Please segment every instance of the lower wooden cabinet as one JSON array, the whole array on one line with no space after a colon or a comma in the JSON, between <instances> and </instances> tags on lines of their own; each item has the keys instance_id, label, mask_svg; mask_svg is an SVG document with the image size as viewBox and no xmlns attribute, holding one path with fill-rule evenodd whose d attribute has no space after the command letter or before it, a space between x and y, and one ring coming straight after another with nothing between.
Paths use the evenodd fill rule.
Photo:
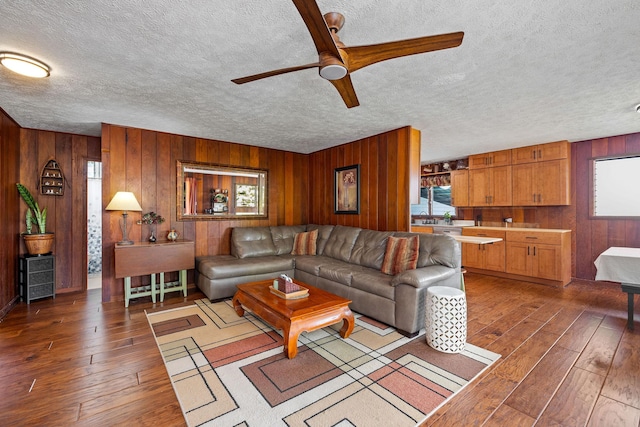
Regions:
<instances>
[{"instance_id":1,"label":"lower wooden cabinet","mask_svg":"<svg viewBox=\"0 0 640 427\"><path fill-rule=\"evenodd\" d=\"M501 272L505 271L505 231L481 230L475 229L475 227L463 228L463 235L469 236L502 238L504 241L488 244L484 244L462 243L462 263L465 268L475 268Z\"/></svg>"},{"instance_id":2,"label":"lower wooden cabinet","mask_svg":"<svg viewBox=\"0 0 640 427\"><path fill-rule=\"evenodd\" d=\"M495 237L501 237L499 233L504 234L504 241L499 244L487 245L483 250L476 245L463 244L462 251L463 266L469 270L485 274L508 277L556 286L563 286L571 282L571 230L530 229L504 229L497 227L475 227L462 230L464 235Z\"/></svg>"}]
</instances>

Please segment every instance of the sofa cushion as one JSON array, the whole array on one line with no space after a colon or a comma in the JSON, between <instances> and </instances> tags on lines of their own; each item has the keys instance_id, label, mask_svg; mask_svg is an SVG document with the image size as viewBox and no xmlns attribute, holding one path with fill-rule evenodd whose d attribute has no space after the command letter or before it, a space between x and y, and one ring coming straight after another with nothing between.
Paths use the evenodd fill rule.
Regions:
<instances>
[{"instance_id":1,"label":"sofa cushion","mask_svg":"<svg viewBox=\"0 0 640 427\"><path fill-rule=\"evenodd\" d=\"M359 234L352 251L350 261L353 264L360 265L380 270L384 259L388 238L393 235L393 232L386 232L364 229Z\"/></svg>"},{"instance_id":2,"label":"sofa cushion","mask_svg":"<svg viewBox=\"0 0 640 427\"><path fill-rule=\"evenodd\" d=\"M352 278L352 272L355 265L349 264L349 263L331 258L327 258L331 262L320 265L319 268L318 277L326 279L346 286L350 286Z\"/></svg>"},{"instance_id":3,"label":"sofa cushion","mask_svg":"<svg viewBox=\"0 0 640 427\"><path fill-rule=\"evenodd\" d=\"M291 254L295 237L298 233L306 231L306 225L298 225L296 226L274 226L270 227L273 244L276 248L276 255L287 254Z\"/></svg>"},{"instance_id":4,"label":"sofa cushion","mask_svg":"<svg viewBox=\"0 0 640 427\"><path fill-rule=\"evenodd\" d=\"M221 256L202 257L197 264L197 268L199 273L210 278L214 278L218 280L228 278L232 278L240 276L249 276L268 273L273 273L293 269L294 265L294 261L292 257L288 256L266 256L258 258L236 258L231 256L219 255Z\"/></svg>"},{"instance_id":5,"label":"sofa cushion","mask_svg":"<svg viewBox=\"0 0 640 427\"><path fill-rule=\"evenodd\" d=\"M395 275L404 271L414 269L417 267L419 251L419 238L417 235L405 238L397 237L388 237L386 250L381 270L384 274Z\"/></svg>"},{"instance_id":6,"label":"sofa cushion","mask_svg":"<svg viewBox=\"0 0 640 427\"><path fill-rule=\"evenodd\" d=\"M330 264L335 260L331 258L319 255L317 256L295 256L295 269L298 270L303 271L312 275L317 276L319 275L320 267L324 265Z\"/></svg>"},{"instance_id":7,"label":"sofa cushion","mask_svg":"<svg viewBox=\"0 0 640 427\"><path fill-rule=\"evenodd\" d=\"M316 255L316 245L318 234L318 229L312 231L306 232L297 233L294 239L293 248L291 252L292 255Z\"/></svg>"},{"instance_id":8,"label":"sofa cushion","mask_svg":"<svg viewBox=\"0 0 640 427\"><path fill-rule=\"evenodd\" d=\"M420 239L420 249L417 268L435 265L443 265L452 268L458 268L461 264L461 245L456 242L454 238L448 235L442 234L411 233L405 232L395 232L394 237L409 237L418 235Z\"/></svg>"},{"instance_id":9,"label":"sofa cushion","mask_svg":"<svg viewBox=\"0 0 640 427\"><path fill-rule=\"evenodd\" d=\"M391 300L395 300L395 289L391 284L393 277L382 273L379 269L376 269L360 266L355 268L352 272L351 287L362 291L380 296Z\"/></svg>"},{"instance_id":10,"label":"sofa cushion","mask_svg":"<svg viewBox=\"0 0 640 427\"><path fill-rule=\"evenodd\" d=\"M259 257L263 256L276 255L277 251L271 236L271 231L269 227L241 227L232 229L231 240L231 253L238 258Z\"/></svg>"},{"instance_id":11,"label":"sofa cushion","mask_svg":"<svg viewBox=\"0 0 640 427\"><path fill-rule=\"evenodd\" d=\"M332 258L347 262L350 260L352 250L359 234L362 229L360 228L337 225L333 229L324 249L323 254Z\"/></svg>"},{"instance_id":12,"label":"sofa cushion","mask_svg":"<svg viewBox=\"0 0 640 427\"><path fill-rule=\"evenodd\" d=\"M318 237L316 245L316 254L321 256L324 252L324 248L335 226L333 225L323 225L311 224L307 226L307 231L318 230Z\"/></svg>"}]
</instances>

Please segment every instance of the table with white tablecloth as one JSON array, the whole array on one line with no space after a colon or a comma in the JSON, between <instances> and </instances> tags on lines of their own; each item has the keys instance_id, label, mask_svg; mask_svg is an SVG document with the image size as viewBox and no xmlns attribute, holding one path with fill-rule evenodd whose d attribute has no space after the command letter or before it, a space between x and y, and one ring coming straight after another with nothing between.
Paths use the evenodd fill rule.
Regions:
<instances>
[{"instance_id":1,"label":"table with white tablecloth","mask_svg":"<svg viewBox=\"0 0 640 427\"><path fill-rule=\"evenodd\" d=\"M595 279L621 283L622 291L628 293L628 316L627 327L633 331L634 319L634 294L640 294L640 248L620 247L611 247L604 252L594 261L597 271Z\"/></svg>"}]
</instances>

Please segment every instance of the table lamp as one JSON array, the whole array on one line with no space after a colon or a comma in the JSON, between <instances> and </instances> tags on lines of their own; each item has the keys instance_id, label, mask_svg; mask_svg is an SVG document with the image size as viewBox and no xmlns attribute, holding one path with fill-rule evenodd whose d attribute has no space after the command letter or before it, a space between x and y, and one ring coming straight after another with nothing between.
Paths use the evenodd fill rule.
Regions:
<instances>
[{"instance_id":1,"label":"table lamp","mask_svg":"<svg viewBox=\"0 0 640 427\"><path fill-rule=\"evenodd\" d=\"M123 239L117 244L124 245L132 245L134 242L128 239L127 232L127 211L142 211L141 207L137 200L132 192L128 192L118 191L107 206L105 210L116 210L123 211L123 218L121 226L123 234Z\"/></svg>"}]
</instances>

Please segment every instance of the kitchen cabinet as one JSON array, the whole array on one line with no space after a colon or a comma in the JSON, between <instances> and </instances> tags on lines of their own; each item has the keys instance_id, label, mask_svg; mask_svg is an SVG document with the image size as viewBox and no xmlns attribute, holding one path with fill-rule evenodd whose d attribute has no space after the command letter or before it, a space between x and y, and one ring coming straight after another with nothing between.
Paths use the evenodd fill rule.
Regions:
<instances>
[{"instance_id":1,"label":"kitchen cabinet","mask_svg":"<svg viewBox=\"0 0 640 427\"><path fill-rule=\"evenodd\" d=\"M512 206L512 166L502 166L500 167L492 167L473 170L469 170L469 206L479 207L482 206Z\"/></svg>"},{"instance_id":2,"label":"kitchen cabinet","mask_svg":"<svg viewBox=\"0 0 640 427\"><path fill-rule=\"evenodd\" d=\"M512 150L502 150L498 151L473 155L469 157L469 169L478 169L511 165Z\"/></svg>"},{"instance_id":3,"label":"kitchen cabinet","mask_svg":"<svg viewBox=\"0 0 640 427\"><path fill-rule=\"evenodd\" d=\"M433 228L432 226L420 225L411 225L411 232L420 233L432 234L433 232Z\"/></svg>"},{"instance_id":4,"label":"kitchen cabinet","mask_svg":"<svg viewBox=\"0 0 640 427\"><path fill-rule=\"evenodd\" d=\"M465 236L502 238L503 241L487 244L462 243L462 264L464 268L475 268L500 272L505 272L505 231L497 230L485 230L474 227L464 227L462 233Z\"/></svg>"},{"instance_id":5,"label":"kitchen cabinet","mask_svg":"<svg viewBox=\"0 0 640 427\"><path fill-rule=\"evenodd\" d=\"M511 162L513 165L517 164L537 162L564 159L568 159L570 156L570 143L567 141L557 141L559 142L548 143L512 149L512 158Z\"/></svg>"},{"instance_id":6,"label":"kitchen cabinet","mask_svg":"<svg viewBox=\"0 0 640 427\"><path fill-rule=\"evenodd\" d=\"M451 171L450 175L451 187L451 206L462 207L469 206L469 171L466 169Z\"/></svg>"},{"instance_id":7,"label":"kitchen cabinet","mask_svg":"<svg viewBox=\"0 0 640 427\"><path fill-rule=\"evenodd\" d=\"M512 202L514 206L545 206L570 205L570 160L568 159L554 160L519 164L512 166L512 175L513 195Z\"/></svg>"},{"instance_id":8,"label":"kitchen cabinet","mask_svg":"<svg viewBox=\"0 0 640 427\"><path fill-rule=\"evenodd\" d=\"M532 228L531 230L511 230L507 232L506 245L506 273L546 280L559 282L563 285L569 284L571 277L570 230L554 230L540 231Z\"/></svg>"}]
</instances>

